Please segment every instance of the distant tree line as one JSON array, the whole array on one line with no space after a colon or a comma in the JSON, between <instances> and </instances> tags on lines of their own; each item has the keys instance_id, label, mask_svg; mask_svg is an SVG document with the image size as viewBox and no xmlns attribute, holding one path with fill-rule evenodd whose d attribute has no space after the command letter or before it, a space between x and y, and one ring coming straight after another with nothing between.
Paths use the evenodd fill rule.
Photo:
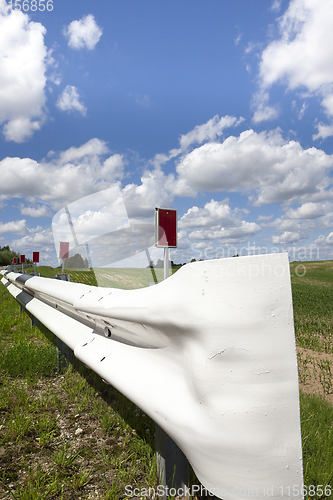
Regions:
<instances>
[{"instance_id":1,"label":"distant tree line","mask_svg":"<svg viewBox=\"0 0 333 500\"><path fill-rule=\"evenodd\" d=\"M13 263L13 258L17 256L17 262L19 263L20 254L10 249L10 248L7 244L7 246L0 247L0 266L4 266L9 265ZM31 264L32 262L30 259L26 258L25 261L27 264Z\"/></svg>"},{"instance_id":2,"label":"distant tree line","mask_svg":"<svg viewBox=\"0 0 333 500\"><path fill-rule=\"evenodd\" d=\"M150 261L150 264L146 267L149 268L163 268L164 266L164 261L160 259L159 258L156 264L154 264L154 261ZM175 264L172 260L171 263L171 267L179 267L183 265L185 265L185 263L183 264Z\"/></svg>"},{"instance_id":3,"label":"distant tree line","mask_svg":"<svg viewBox=\"0 0 333 500\"><path fill-rule=\"evenodd\" d=\"M147 267L148 268L163 268L164 266L164 261L160 259L159 258L156 264L152 261L150 263ZM183 263L178 264L174 263L171 259L171 267L180 267L186 265L186 263L181 264ZM196 259L192 258L191 263L194 262L196 262ZM199 261L203 261L205 259L199 259Z\"/></svg>"}]
</instances>

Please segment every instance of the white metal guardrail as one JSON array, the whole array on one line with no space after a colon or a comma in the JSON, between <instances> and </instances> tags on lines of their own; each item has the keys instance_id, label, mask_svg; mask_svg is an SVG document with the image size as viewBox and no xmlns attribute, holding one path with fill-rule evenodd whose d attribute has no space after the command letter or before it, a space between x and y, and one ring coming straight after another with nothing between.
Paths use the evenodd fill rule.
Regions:
<instances>
[{"instance_id":1,"label":"white metal guardrail","mask_svg":"<svg viewBox=\"0 0 333 500\"><path fill-rule=\"evenodd\" d=\"M285 496L287 491L300 491L303 483L298 381L288 254L265 255L214 260L188 264L166 280L152 287L135 290L101 288L3 271L2 282L13 296L34 316L72 349L76 357L129 398L157 423L178 445L188 459L202 485L219 498L237 500L252 496L260 500ZM300 492L293 499L303 498Z\"/></svg>"}]
</instances>

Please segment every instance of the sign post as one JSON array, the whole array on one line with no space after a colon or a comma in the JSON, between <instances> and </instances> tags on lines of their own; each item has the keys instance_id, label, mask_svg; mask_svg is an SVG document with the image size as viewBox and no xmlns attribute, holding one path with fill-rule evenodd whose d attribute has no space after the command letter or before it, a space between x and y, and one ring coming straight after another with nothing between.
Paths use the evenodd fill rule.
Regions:
<instances>
[{"instance_id":1,"label":"sign post","mask_svg":"<svg viewBox=\"0 0 333 500\"><path fill-rule=\"evenodd\" d=\"M25 256L26 255L20 255L20 262L22 266L22 274L24 270Z\"/></svg>"},{"instance_id":2,"label":"sign post","mask_svg":"<svg viewBox=\"0 0 333 500\"><path fill-rule=\"evenodd\" d=\"M188 460L182 451L164 430L156 424L155 430L157 466L158 484L163 487L161 499L166 500L168 491L173 487L177 490L188 491L190 477ZM160 248L164 248L164 279L167 279L169 275L169 248L177 248L177 210L171 209L155 208L155 247ZM187 494L184 498L188 498Z\"/></svg>"},{"instance_id":3,"label":"sign post","mask_svg":"<svg viewBox=\"0 0 333 500\"><path fill-rule=\"evenodd\" d=\"M14 272L17 272L16 266L17 262L17 257L14 257L13 260Z\"/></svg>"}]
</instances>

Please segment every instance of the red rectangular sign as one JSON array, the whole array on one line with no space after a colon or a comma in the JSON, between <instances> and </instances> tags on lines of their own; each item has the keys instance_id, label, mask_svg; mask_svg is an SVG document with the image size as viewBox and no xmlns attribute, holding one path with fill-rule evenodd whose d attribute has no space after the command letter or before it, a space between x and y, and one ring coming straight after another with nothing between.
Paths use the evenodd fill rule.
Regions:
<instances>
[{"instance_id":1,"label":"red rectangular sign","mask_svg":"<svg viewBox=\"0 0 333 500\"><path fill-rule=\"evenodd\" d=\"M155 208L155 245L158 247L169 247L173 248L177 247L177 209L169 209Z\"/></svg>"},{"instance_id":2,"label":"red rectangular sign","mask_svg":"<svg viewBox=\"0 0 333 500\"><path fill-rule=\"evenodd\" d=\"M69 257L69 242L60 242L59 254L59 258L62 259L68 259Z\"/></svg>"},{"instance_id":3,"label":"red rectangular sign","mask_svg":"<svg viewBox=\"0 0 333 500\"><path fill-rule=\"evenodd\" d=\"M13 260L13 264L17 264L17 257L14 257Z\"/></svg>"},{"instance_id":4,"label":"red rectangular sign","mask_svg":"<svg viewBox=\"0 0 333 500\"><path fill-rule=\"evenodd\" d=\"M33 252L33 263L39 263L39 252Z\"/></svg>"},{"instance_id":5,"label":"red rectangular sign","mask_svg":"<svg viewBox=\"0 0 333 500\"><path fill-rule=\"evenodd\" d=\"M20 255L20 263L22 263L20 264L25 263L25 255Z\"/></svg>"}]
</instances>

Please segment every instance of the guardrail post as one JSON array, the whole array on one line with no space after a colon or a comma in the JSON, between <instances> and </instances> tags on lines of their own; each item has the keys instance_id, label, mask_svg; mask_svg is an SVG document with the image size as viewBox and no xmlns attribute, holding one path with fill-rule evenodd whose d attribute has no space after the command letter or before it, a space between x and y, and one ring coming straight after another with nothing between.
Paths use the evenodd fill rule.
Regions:
<instances>
[{"instance_id":1,"label":"guardrail post","mask_svg":"<svg viewBox=\"0 0 333 500\"><path fill-rule=\"evenodd\" d=\"M169 492L173 488L178 492L180 488L184 493L183 497L187 499L190 497L187 493L189 486L190 475L189 468L189 463L185 455L167 433L156 424L155 425L156 449L157 471L158 485L163 487L163 493L158 497L162 500L167 500L167 497L175 492Z\"/></svg>"},{"instance_id":2,"label":"guardrail post","mask_svg":"<svg viewBox=\"0 0 333 500\"><path fill-rule=\"evenodd\" d=\"M57 337L56 341L57 351L57 368L59 373L65 370L73 363L74 355L72 350L63 342Z\"/></svg>"},{"instance_id":3,"label":"guardrail post","mask_svg":"<svg viewBox=\"0 0 333 500\"><path fill-rule=\"evenodd\" d=\"M173 488L178 492L180 488L185 493L183 497L187 499L189 498L188 492L190 477L190 469L188 460L182 451L164 430L156 424L155 425L156 456L157 464L157 471L158 485L163 487L163 494L159 497L162 500L167 500L168 495L167 492ZM169 264L169 249L164 247L164 279L168 278L169 272L168 266Z\"/></svg>"},{"instance_id":4,"label":"guardrail post","mask_svg":"<svg viewBox=\"0 0 333 500\"><path fill-rule=\"evenodd\" d=\"M63 273L61 274L57 274L55 277L55 279L60 279L58 280L66 281L70 282L70 274L67 274Z\"/></svg>"},{"instance_id":5,"label":"guardrail post","mask_svg":"<svg viewBox=\"0 0 333 500\"><path fill-rule=\"evenodd\" d=\"M30 315L31 321L31 327L35 326L39 326L40 324L39 320L34 316L32 315Z\"/></svg>"}]
</instances>

